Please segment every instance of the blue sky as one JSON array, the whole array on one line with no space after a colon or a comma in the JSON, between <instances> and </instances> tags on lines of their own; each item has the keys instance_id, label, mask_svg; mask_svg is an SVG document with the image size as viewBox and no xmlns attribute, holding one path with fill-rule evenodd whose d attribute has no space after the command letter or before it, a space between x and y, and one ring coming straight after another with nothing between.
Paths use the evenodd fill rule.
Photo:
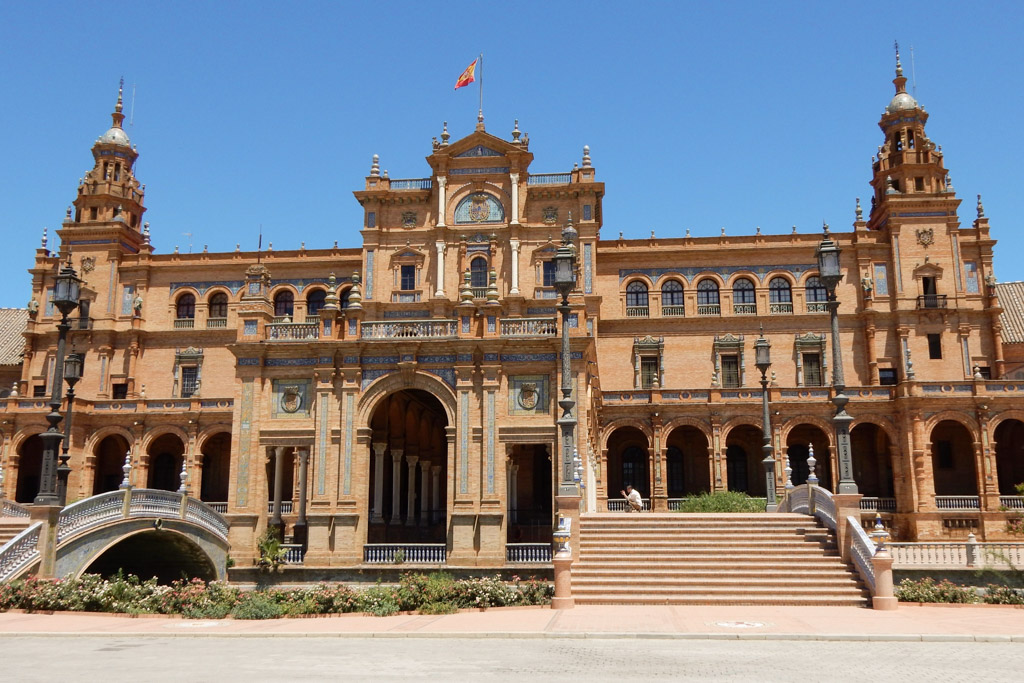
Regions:
<instances>
[{"instance_id":1,"label":"blue sky","mask_svg":"<svg viewBox=\"0 0 1024 683\"><path fill-rule=\"evenodd\" d=\"M108 127L119 77L135 88L134 123L128 130L141 155L138 166L157 252L193 248L255 248L259 224L276 249L360 245L361 210L350 192L361 187L375 152L392 178L427 176L426 156L445 119L455 139L472 131L478 103L475 87L453 91L454 80L479 52L484 52L484 107L488 131L508 138L515 117L530 135L534 172L569 171L587 143L606 191L603 237L695 234L774 232L817 232L824 218L836 229L850 230L856 197L869 197L870 159L882 137L876 123L893 93L893 39L899 39L909 77L913 45L917 97L931 115L927 134L942 147L959 197L963 224L973 221L976 193L982 193L997 245L996 274L1003 281L1024 279L1024 236L1018 225L1024 210L1020 181L1024 29L1020 3L927 3L905 7L888 3L492 2L395 2L381 3L174 3L10 2L0 4L0 36L4 57L0 126L7 134L0 180L0 226L2 232L0 306L23 306L30 295L28 269L43 226L56 230L80 178L91 166L90 144Z\"/></svg>"}]
</instances>

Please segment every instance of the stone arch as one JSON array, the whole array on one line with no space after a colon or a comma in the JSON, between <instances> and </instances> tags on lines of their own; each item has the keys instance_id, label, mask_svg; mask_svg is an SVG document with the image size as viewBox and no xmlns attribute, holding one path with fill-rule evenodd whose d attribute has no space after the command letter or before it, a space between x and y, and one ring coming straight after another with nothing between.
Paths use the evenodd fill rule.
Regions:
<instances>
[{"instance_id":1,"label":"stone arch","mask_svg":"<svg viewBox=\"0 0 1024 683\"><path fill-rule=\"evenodd\" d=\"M851 431L858 426L865 424L872 424L883 430L892 444L898 444L900 432L889 418L879 415L864 415L854 419L850 424Z\"/></svg>"},{"instance_id":2,"label":"stone arch","mask_svg":"<svg viewBox=\"0 0 1024 683\"><path fill-rule=\"evenodd\" d=\"M762 431L762 420L760 415L748 415L746 416L736 416L725 421L720 428L720 435L722 443L724 443L733 429L743 426L753 426Z\"/></svg>"},{"instance_id":3,"label":"stone arch","mask_svg":"<svg viewBox=\"0 0 1024 683\"><path fill-rule=\"evenodd\" d=\"M687 288L687 281L683 274L676 271L669 271L671 272L666 272L657 277L652 279L652 283L659 292L664 284L672 280L679 282L683 287L685 292Z\"/></svg>"},{"instance_id":4,"label":"stone arch","mask_svg":"<svg viewBox=\"0 0 1024 683\"><path fill-rule=\"evenodd\" d=\"M131 431L124 427L116 425L112 425L103 427L91 433L87 439L84 449L85 452L94 452L97 445L106 437L112 435L116 435L120 436L126 440L129 446L129 451L135 446L135 436ZM125 454L121 454L123 459Z\"/></svg>"},{"instance_id":5,"label":"stone arch","mask_svg":"<svg viewBox=\"0 0 1024 683\"><path fill-rule=\"evenodd\" d=\"M868 497L895 498L894 467L890 450L894 442L891 433L882 425L870 418L865 418L852 425L850 430L851 454L854 480L863 495Z\"/></svg>"},{"instance_id":6,"label":"stone arch","mask_svg":"<svg viewBox=\"0 0 1024 683\"><path fill-rule=\"evenodd\" d=\"M728 276L726 279L727 285L730 291L732 290L737 282L742 279L749 280L754 285L755 291L761 283L761 279L752 271L736 271Z\"/></svg>"},{"instance_id":7,"label":"stone arch","mask_svg":"<svg viewBox=\"0 0 1024 683\"><path fill-rule=\"evenodd\" d=\"M92 496L109 491L117 490L123 480L123 466L126 455L131 450L131 443L120 430L109 430L103 438L95 441L90 451L93 462L92 475L93 473Z\"/></svg>"},{"instance_id":8,"label":"stone arch","mask_svg":"<svg viewBox=\"0 0 1024 683\"><path fill-rule=\"evenodd\" d=\"M208 432L197 447L200 473L198 490L193 486L192 494L197 495L205 502L227 502L229 493L231 461L231 445L232 435L230 429L221 428L213 434Z\"/></svg>"},{"instance_id":9,"label":"stone arch","mask_svg":"<svg viewBox=\"0 0 1024 683\"><path fill-rule=\"evenodd\" d=\"M638 418L626 417L616 419L605 425L601 433L600 444L601 449L604 450L608 448L608 441L611 435L618 429L622 427L633 427L641 431L646 437L649 443L653 443L653 431L649 423L645 420Z\"/></svg>"},{"instance_id":10,"label":"stone arch","mask_svg":"<svg viewBox=\"0 0 1024 683\"><path fill-rule=\"evenodd\" d=\"M620 424L606 436L607 460L607 498L617 497L626 484L632 484L645 498L650 497L653 491L651 476L653 469L650 459L651 438L649 432L642 430L636 426Z\"/></svg>"},{"instance_id":11,"label":"stone arch","mask_svg":"<svg viewBox=\"0 0 1024 683\"><path fill-rule=\"evenodd\" d=\"M1010 409L1001 411L990 419L987 425L990 437L994 437L995 430L1001 423L1007 420L1016 420L1024 422L1024 410L1016 409Z\"/></svg>"},{"instance_id":12,"label":"stone arch","mask_svg":"<svg viewBox=\"0 0 1024 683\"><path fill-rule=\"evenodd\" d=\"M980 428L975 418L967 413L956 410L945 410L934 414L926 419L924 427L926 433L930 434L939 423L945 421L951 421L958 422L967 429L974 441L980 441Z\"/></svg>"},{"instance_id":13,"label":"stone arch","mask_svg":"<svg viewBox=\"0 0 1024 683\"><path fill-rule=\"evenodd\" d=\"M977 496L979 492L979 484L975 448L975 444L978 440L977 433L961 419L957 419L958 413L954 411L944 411L952 414L947 419L929 420L928 436L930 453L932 460L932 477L936 496Z\"/></svg>"},{"instance_id":14,"label":"stone arch","mask_svg":"<svg viewBox=\"0 0 1024 683\"><path fill-rule=\"evenodd\" d=\"M138 520L143 523L132 525L139 527L128 533L119 533L119 524L109 528L114 532L108 542L91 553L82 561L76 578L87 573L98 573L105 577L114 575L119 571L129 574L134 574L145 580L155 576L160 584L166 585L182 577L183 572L188 578L201 578L207 581L222 579L224 572L219 567L219 558L214 557L184 529L173 528L180 525L162 520L158 528L152 520ZM179 556L168 555L167 550L177 551ZM184 558L180 556L183 550L189 554Z\"/></svg>"},{"instance_id":15,"label":"stone arch","mask_svg":"<svg viewBox=\"0 0 1024 683\"><path fill-rule=\"evenodd\" d=\"M809 444L813 444L816 463L815 472L821 486L830 490L834 489L833 474L838 468L833 465L834 451L834 436L830 426L822 420L793 418L786 426L783 435L785 446L785 457L789 457L789 463L792 470L792 481L796 486L806 483L809 472Z\"/></svg>"},{"instance_id":16,"label":"stone arch","mask_svg":"<svg viewBox=\"0 0 1024 683\"><path fill-rule=\"evenodd\" d=\"M713 485L712 480L711 450L712 434L701 421L691 418L680 418L672 421L671 426L663 429L665 449L665 489L669 498L681 497L710 491Z\"/></svg>"},{"instance_id":17,"label":"stone arch","mask_svg":"<svg viewBox=\"0 0 1024 683\"><path fill-rule=\"evenodd\" d=\"M44 444L42 439L37 432L22 438L14 452L18 453L15 481L15 501L19 503L32 503L39 491L41 482Z\"/></svg>"},{"instance_id":18,"label":"stone arch","mask_svg":"<svg viewBox=\"0 0 1024 683\"><path fill-rule=\"evenodd\" d=\"M419 370L409 374L396 371L383 376L371 382L361 394L356 406L357 425L364 427L369 425L371 416L381 400L390 394L405 389L419 389L431 394L440 402L445 411L449 426L454 427L456 423L456 396L454 391L438 377Z\"/></svg>"},{"instance_id":19,"label":"stone arch","mask_svg":"<svg viewBox=\"0 0 1024 683\"><path fill-rule=\"evenodd\" d=\"M680 416L671 418L665 422L662 428L662 433L669 434L677 428L686 426L693 427L701 431L707 439L709 444L713 441L713 431L711 425L702 419L685 416Z\"/></svg>"},{"instance_id":20,"label":"stone arch","mask_svg":"<svg viewBox=\"0 0 1024 683\"><path fill-rule=\"evenodd\" d=\"M716 283L720 291L727 286L726 279L716 272L710 271L701 271L694 275L692 282L695 288L702 280L709 279Z\"/></svg>"},{"instance_id":21,"label":"stone arch","mask_svg":"<svg viewBox=\"0 0 1024 683\"><path fill-rule=\"evenodd\" d=\"M781 438L783 442L787 441L792 431L803 424L810 424L820 429L826 435L829 449L833 449L835 445L834 425L827 419L809 415L798 415L787 418L782 424L781 429ZM816 454L816 458L820 461L820 457Z\"/></svg>"},{"instance_id":22,"label":"stone arch","mask_svg":"<svg viewBox=\"0 0 1024 683\"><path fill-rule=\"evenodd\" d=\"M993 430L992 447L994 451L999 493L1006 496L1019 495L1016 487L1024 482L1024 418L1018 417L1008 417L999 421L998 425ZM1013 411L1017 413L1022 411Z\"/></svg>"},{"instance_id":23,"label":"stone arch","mask_svg":"<svg viewBox=\"0 0 1024 683\"><path fill-rule=\"evenodd\" d=\"M199 433L196 440L196 450L201 451L207 440L223 432L232 433L232 424L228 422L222 422L206 426Z\"/></svg>"},{"instance_id":24,"label":"stone arch","mask_svg":"<svg viewBox=\"0 0 1024 683\"><path fill-rule=\"evenodd\" d=\"M140 450L144 453L148 452L153 442L157 439L168 434L172 434L180 439L186 446L189 442L189 436L180 426L169 424L159 425L146 432L140 442Z\"/></svg>"},{"instance_id":25,"label":"stone arch","mask_svg":"<svg viewBox=\"0 0 1024 683\"><path fill-rule=\"evenodd\" d=\"M179 435L179 430L172 428L162 429L158 436L152 436L146 441L145 452L147 457L146 478L146 487L171 491L177 491L180 485L180 474L186 454L188 442L187 438L182 439Z\"/></svg>"},{"instance_id":26,"label":"stone arch","mask_svg":"<svg viewBox=\"0 0 1024 683\"><path fill-rule=\"evenodd\" d=\"M791 289L797 288L798 280L790 271L781 269L773 269L766 272L761 282L770 283L774 278L779 277L789 282Z\"/></svg>"},{"instance_id":27,"label":"stone arch","mask_svg":"<svg viewBox=\"0 0 1024 683\"><path fill-rule=\"evenodd\" d=\"M725 450L725 461L723 465L728 490L742 492L752 495L764 495L765 484L760 465L762 458L763 431L759 419L751 418L734 418L730 421L728 431L722 430L721 442Z\"/></svg>"}]
</instances>

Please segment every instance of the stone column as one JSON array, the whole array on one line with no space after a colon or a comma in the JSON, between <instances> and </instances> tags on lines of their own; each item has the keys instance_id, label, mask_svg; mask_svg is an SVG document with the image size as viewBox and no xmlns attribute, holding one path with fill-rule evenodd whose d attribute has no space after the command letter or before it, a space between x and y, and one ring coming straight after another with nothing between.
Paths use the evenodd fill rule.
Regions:
<instances>
[{"instance_id":1,"label":"stone column","mask_svg":"<svg viewBox=\"0 0 1024 683\"><path fill-rule=\"evenodd\" d=\"M510 173L511 187L511 216L510 225L519 225L519 173Z\"/></svg>"},{"instance_id":2,"label":"stone column","mask_svg":"<svg viewBox=\"0 0 1024 683\"><path fill-rule=\"evenodd\" d=\"M372 449L374 464L375 483L374 490L374 502L370 523L381 523L384 521L382 512L383 500L384 455L388 444L383 442L373 442Z\"/></svg>"},{"instance_id":3,"label":"stone column","mask_svg":"<svg viewBox=\"0 0 1024 683\"><path fill-rule=\"evenodd\" d=\"M430 499L429 495L430 479L430 461L426 460L420 460L419 464L420 468L420 518L419 525L422 527L428 526L429 518Z\"/></svg>"},{"instance_id":4,"label":"stone column","mask_svg":"<svg viewBox=\"0 0 1024 683\"><path fill-rule=\"evenodd\" d=\"M435 297L447 297L444 290L445 258L446 242L438 240L435 244L437 254L436 273L437 284L435 293Z\"/></svg>"},{"instance_id":5,"label":"stone column","mask_svg":"<svg viewBox=\"0 0 1024 683\"><path fill-rule=\"evenodd\" d=\"M283 474L284 454L287 448L280 446L274 448L274 474L275 478L274 483L272 515L269 525L277 529L283 540L283 521L281 515L281 506L283 490Z\"/></svg>"},{"instance_id":6,"label":"stone column","mask_svg":"<svg viewBox=\"0 0 1024 683\"><path fill-rule=\"evenodd\" d=\"M407 509L406 526L415 526L416 522L416 472L418 456L410 455L406 457L408 469L408 500Z\"/></svg>"},{"instance_id":7,"label":"stone column","mask_svg":"<svg viewBox=\"0 0 1024 683\"><path fill-rule=\"evenodd\" d=\"M296 451L299 457L299 501L297 519L293 529L294 542L305 545L307 537L307 522L306 517L308 469L309 451L307 447Z\"/></svg>"},{"instance_id":8,"label":"stone column","mask_svg":"<svg viewBox=\"0 0 1024 683\"><path fill-rule=\"evenodd\" d=\"M439 465L432 465L430 469L431 473L431 517L444 506L446 506L446 501L441 501L439 494L440 490L439 485L439 477L442 467Z\"/></svg>"},{"instance_id":9,"label":"stone column","mask_svg":"<svg viewBox=\"0 0 1024 683\"><path fill-rule=\"evenodd\" d=\"M392 482L392 509L390 519L390 523L397 524L401 522L400 501L400 492L401 466L403 453L403 449L397 449L391 448L391 454L393 459Z\"/></svg>"},{"instance_id":10,"label":"stone column","mask_svg":"<svg viewBox=\"0 0 1024 683\"><path fill-rule=\"evenodd\" d=\"M509 507L512 511L511 516L511 522L518 523L518 474L519 464L511 464L509 468Z\"/></svg>"},{"instance_id":11,"label":"stone column","mask_svg":"<svg viewBox=\"0 0 1024 683\"><path fill-rule=\"evenodd\" d=\"M520 294L519 285L519 263L520 241L516 239L510 240L511 252L511 286L509 294L515 296Z\"/></svg>"},{"instance_id":12,"label":"stone column","mask_svg":"<svg viewBox=\"0 0 1024 683\"><path fill-rule=\"evenodd\" d=\"M445 221L446 203L446 188L447 178L439 176L437 179L438 191L438 212L437 227L446 227Z\"/></svg>"}]
</instances>

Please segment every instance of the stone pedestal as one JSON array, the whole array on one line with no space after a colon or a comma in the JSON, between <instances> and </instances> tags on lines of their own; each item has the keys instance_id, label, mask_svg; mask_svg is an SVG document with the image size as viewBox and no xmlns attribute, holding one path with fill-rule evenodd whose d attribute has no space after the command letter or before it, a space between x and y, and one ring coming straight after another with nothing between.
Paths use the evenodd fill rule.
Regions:
<instances>
[{"instance_id":1,"label":"stone pedestal","mask_svg":"<svg viewBox=\"0 0 1024 683\"><path fill-rule=\"evenodd\" d=\"M478 518L479 538L479 551L477 562L483 566L492 566L499 567L505 564L505 535L503 526L504 514L500 509L487 509L482 511Z\"/></svg>"},{"instance_id":2,"label":"stone pedestal","mask_svg":"<svg viewBox=\"0 0 1024 683\"><path fill-rule=\"evenodd\" d=\"M894 590L892 568L893 560L884 546L872 559L875 578L875 593L872 598L873 608L879 610L896 610L898 605L898 600L894 595Z\"/></svg>"},{"instance_id":3,"label":"stone pedestal","mask_svg":"<svg viewBox=\"0 0 1024 683\"><path fill-rule=\"evenodd\" d=\"M844 562L849 562L849 548L847 522L847 517L852 516L860 522L860 502L862 494L837 494L832 495L836 513L836 536L837 544Z\"/></svg>"},{"instance_id":4,"label":"stone pedestal","mask_svg":"<svg viewBox=\"0 0 1024 683\"><path fill-rule=\"evenodd\" d=\"M224 515L229 524L228 539L231 552L231 557L239 567L251 567L259 554L256 548L256 532L259 516L255 514L244 514L231 513Z\"/></svg>"},{"instance_id":5,"label":"stone pedestal","mask_svg":"<svg viewBox=\"0 0 1024 683\"><path fill-rule=\"evenodd\" d=\"M36 574L39 579L55 579L56 558L57 530L58 517L62 507L59 505L29 505L31 523L42 522L37 547L40 554L40 561L39 568Z\"/></svg>"},{"instance_id":6,"label":"stone pedestal","mask_svg":"<svg viewBox=\"0 0 1024 683\"><path fill-rule=\"evenodd\" d=\"M325 566L330 564L331 554L330 549L334 546L331 530L332 514L318 514L314 513L307 516L306 532L308 539L308 548L304 558L304 565L309 566Z\"/></svg>"},{"instance_id":7,"label":"stone pedestal","mask_svg":"<svg viewBox=\"0 0 1024 683\"><path fill-rule=\"evenodd\" d=\"M552 599L551 605L553 609L568 609L573 608L575 604L571 589L571 571L572 557L567 553L563 556L556 555L553 559L555 586L555 595Z\"/></svg>"},{"instance_id":8,"label":"stone pedestal","mask_svg":"<svg viewBox=\"0 0 1024 683\"><path fill-rule=\"evenodd\" d=\"M451 513L449 530L450 548L447 564L455 566L473 566L477 564L476 540L477 530L477 515L475 511L460 511L456 509Z\"/></svg>"}]
</instances>

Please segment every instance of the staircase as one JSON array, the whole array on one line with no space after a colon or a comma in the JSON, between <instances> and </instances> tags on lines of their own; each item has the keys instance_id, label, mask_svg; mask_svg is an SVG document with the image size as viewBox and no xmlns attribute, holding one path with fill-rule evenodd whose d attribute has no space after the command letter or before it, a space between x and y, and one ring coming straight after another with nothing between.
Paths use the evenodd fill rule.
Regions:
<instances>
[{"instance_id":1,"label":"staircase","mask_svg":"<svg viewBox=\"0 0 1024 683\"><path fill-rule=\"evenodd\" d=\"M841 561L832 532L817 525L816 519L800 514L770 514L600 513L584 515L580 521L580 551L572 570L572 592L577 604L799 605L840 605L865 606L869 596L852 570Z\"/></svg>"},{"instance_id":2,"label":"staircase","mask_svg":"<svg viewBox=\"0 0 1024 683\"><path fill-rule=\"evenodd\" d=\"M0 548L29 526L31 521L29 518L15 517L0 517Z\"/></svg>"}]
</instances>

